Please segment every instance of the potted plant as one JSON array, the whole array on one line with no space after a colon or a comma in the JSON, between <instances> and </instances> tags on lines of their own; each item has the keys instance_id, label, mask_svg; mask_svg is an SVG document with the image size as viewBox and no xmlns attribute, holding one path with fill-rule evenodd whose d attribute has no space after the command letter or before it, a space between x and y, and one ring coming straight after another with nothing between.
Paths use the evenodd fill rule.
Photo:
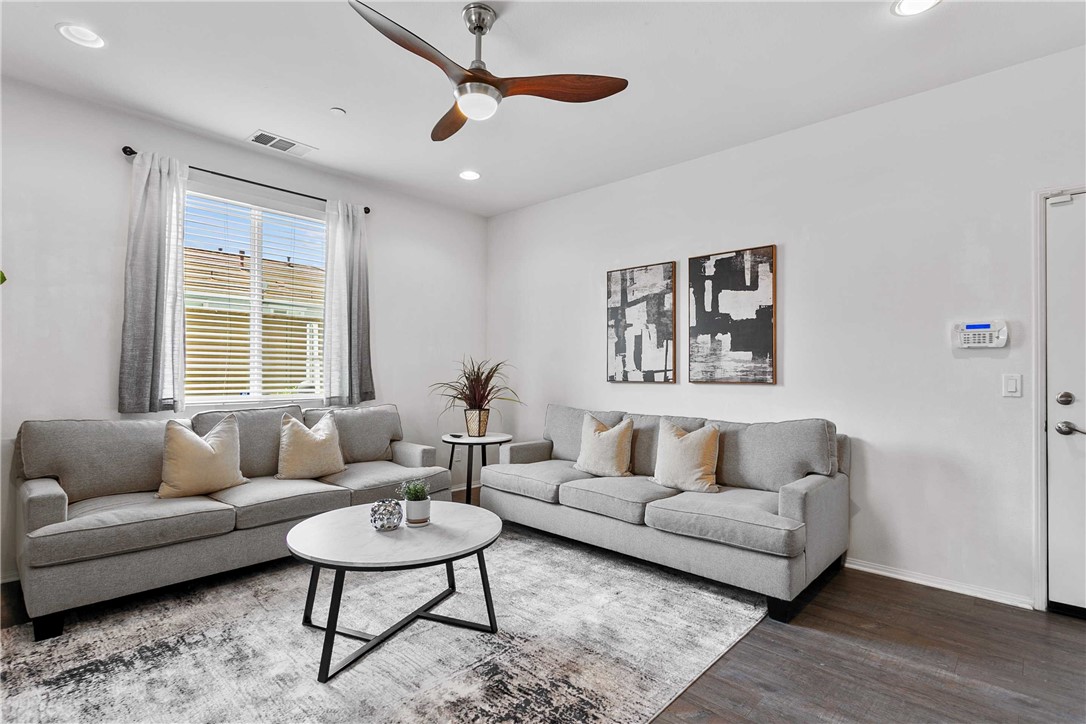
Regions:
<instances>
[{"instance_id":1,"label":"potted plant","mask_svg":"<svg viewBox=\"0 0 1086 724\"><path fill-rule=\"evenodd\" d=\"M401 484L399 491L405 502L407 523L408 527L421 527L429 524L431 501L429 495L429 482L419 479L412 479Z\"/></svg>"},{"instance_id":2,"label":"potted plant","mask_svg":"<svg viewBox=\"0 0 1086 724\"><path fill-rule=\"evenodd\" d=\"M430 385L431 392L436 392L448 399L443 413L456 406L463 406L465 410L465 419L468 437L480 437L485 436L489 418L490 406L494 401L507 401L523 404L515 392L507 386L507 380L504 370L509 366L507 361L492 363L488 360L477 361L470 357L460 362L460 372L452 382L441 382Z\"/></svg>"}]
</instances>

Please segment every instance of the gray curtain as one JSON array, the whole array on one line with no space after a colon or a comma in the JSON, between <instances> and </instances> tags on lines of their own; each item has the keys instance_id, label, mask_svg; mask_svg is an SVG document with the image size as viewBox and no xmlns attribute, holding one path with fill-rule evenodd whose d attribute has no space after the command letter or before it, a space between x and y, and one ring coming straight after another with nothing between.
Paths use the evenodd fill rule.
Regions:
<instances>
[{"instance_id":1,"label":"gray curtain","mask_svg":"<svg viewBox=\"0 0 1086 724\"><path fill-rule=\"evenodd\" d=\"M364 206L329 200L326 212L326 280L324 328L324 368L325 404L329 406L355 405L375 398L370 351L367 251L367 239Z\"/></svg>"},{"instance_id":2,"label":"gray curtain","mask_svg":"<svg viewBox=\"0 0 1086 724\"><path fill-rule=\"evenodd\" d=\"M119 382L119 413L142 413L184 409L184 361L183 247L185 186L189 168L175 159L153 153L138 153L133 162L130 217L125 274L124 312Z\"/></svg>"}]
</instances>

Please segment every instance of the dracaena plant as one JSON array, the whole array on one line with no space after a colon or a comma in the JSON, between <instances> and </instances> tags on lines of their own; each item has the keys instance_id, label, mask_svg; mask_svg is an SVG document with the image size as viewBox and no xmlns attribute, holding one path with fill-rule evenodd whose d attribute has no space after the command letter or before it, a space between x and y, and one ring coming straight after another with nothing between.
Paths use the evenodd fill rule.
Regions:
<instances>
[{"instance_id":1,"label":"dracaena plant","mask_svg":"<svg viewBox=\"0 0 1086 724\"><path fill-rule=\"evenodd\" d=\"M460 362L460 371L456 378L449 382L441 382L430 385L431 392L446 398L444 413L456 406L462 406L468 409L488 409L494 401L505 401L523 404L515 392L508 385L505 369L511 366L505 361L492 363L488 360L477 361L469 357Z\"/></svg>"}]
</instances>

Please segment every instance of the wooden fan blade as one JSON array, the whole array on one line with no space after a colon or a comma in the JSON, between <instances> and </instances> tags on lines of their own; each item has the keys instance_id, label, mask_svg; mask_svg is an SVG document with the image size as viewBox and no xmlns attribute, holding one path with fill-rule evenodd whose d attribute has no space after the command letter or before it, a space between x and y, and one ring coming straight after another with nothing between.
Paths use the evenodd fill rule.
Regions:
<instances>
[{"instance_id":1,"label":"wooden fan blade","mask_svg":"<svg viewBox=\"0 0 1086 724\"><path fill-rule=\"evenodd\" d=\"M425 41L375 10L357 0L348 0L351 7L364 19L382 34L401 47L429 61L440 68L455 86L463 83L471 74Z\"/></svg>"},{"instance_id":2,"label":"wooden fan blade","mask_svg":"<svg viewBox=\"0 0 1086 724\"><path fill-rule=\"evenodd\" d=\"M431 139L436 142L443 141L450 137L458 131L464 126L468 119L460 110L455 102L452 107L437 123L431 133Z\"/></svg>"},{"instance_id":3,"label":"wooden fan blade","mask_svg":"<svg viewBox=\"0 0 1086 724\"><path fill-rule=\"evenodd\" d=\"M578 103L595 101L608 97L624 90L629 85L626 79L604 76L569 74L504 78L496 84L503 97L518 95L536 96L558 101Z\"/></svg>"}]
</instances>

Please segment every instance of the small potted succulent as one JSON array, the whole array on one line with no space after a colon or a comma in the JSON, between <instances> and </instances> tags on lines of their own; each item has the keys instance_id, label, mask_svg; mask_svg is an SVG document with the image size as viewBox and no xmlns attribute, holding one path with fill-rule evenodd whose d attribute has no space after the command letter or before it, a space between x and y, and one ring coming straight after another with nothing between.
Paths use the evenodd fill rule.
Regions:
<instances>
[{"instance_id":1,"label":"small potted succulent","mask_svg":"<svg viewBox=\"0 0 1086 724\"><path fill-rule=\"evenodd\" d=\"M420 527L428 525L430 520L431 501L429 495L430 490L428 481L417 479L412 479L401 484L399 491L405 502L407 523L408 527Z\"/></svg>"}]
</instances>

